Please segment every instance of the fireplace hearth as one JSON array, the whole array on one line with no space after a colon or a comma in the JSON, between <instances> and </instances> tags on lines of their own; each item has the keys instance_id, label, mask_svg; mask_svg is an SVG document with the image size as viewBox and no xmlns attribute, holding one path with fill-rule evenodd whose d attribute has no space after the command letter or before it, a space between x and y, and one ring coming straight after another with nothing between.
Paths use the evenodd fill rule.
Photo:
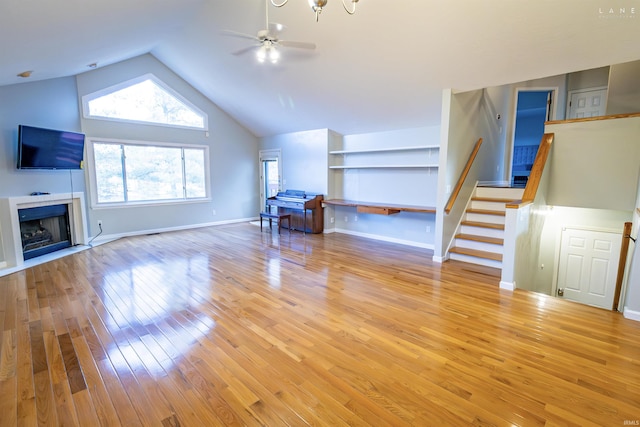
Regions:
<instances>
[{"instance_id":1,"label":"fireplace hearth","mask_svg":"<svg viewBox=\"0 0 640 427\"><path fill-rule=\"evenodd\" d=\"M68 206L65 204L53 205L21 209L18 210L23 256L26 260L72 246L71 235L69 227L69 217Z\"/></svg>"}]
</instances>

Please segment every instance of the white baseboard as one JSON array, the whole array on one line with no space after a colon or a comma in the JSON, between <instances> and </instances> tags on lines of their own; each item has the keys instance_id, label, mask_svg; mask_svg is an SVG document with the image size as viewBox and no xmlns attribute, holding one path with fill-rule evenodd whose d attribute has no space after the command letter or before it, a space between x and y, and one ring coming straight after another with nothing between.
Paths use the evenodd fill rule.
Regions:
<instances>
[{"instance_id":1,"label":"white baseboard","mask_svg":"<svg viewBox=\"0 0 640 427\"><path fill-rule=\"evenodd\" d=\"M625 306L623 312L623 316L628 319L636 321L640 321L640 311L631 310L629 309Z\"/></svg>"},{"instance_id":2,"label":"white baseboard","mask_svg":"<svg viewBox=\"0 0 640 427\"><path fill-rule=\"evenodd\" d=\"M513 291L515 290L516 286L515 282L512 282L500 281L499 287L502 289Z\"/></svg>"},{"instance_id":3,"label":"white baseboard","mask_svg":"<svg viewBox=\"0 0 640 427\"><path fill-rule=\"evenodd\" d=\"M335 228L333 232L351 235L377 240L400 244L410 246L433 250L435 245L429 244L400 239L366 233L363 233L339 228Z\"/></svg>"},{"instance_id":4,"label":"white baseboard","mask_svg":"<svg viewBox=\"0 0 640 427\"><path fill-rule=\"evenodd\" d=\"M150 234L187 230L192 229L229 224L247 222L259 220L258 216L249 218L203 223L180 226L142 230L129 232L97 236L92 243L92 246L102 244L122 238Z\"/></svg>"},{"instance_id":5,"label":"white baseboard","mask_svg":"<svg viewBox=\"0 0 640 427\"><path fill-rule=\"evenodd\" d=\"M438 263L441 264L446 261L449 257L446 255L443 257L434 255L432 258L432 260L434 263Z\"/></svg>"}]
</instances>

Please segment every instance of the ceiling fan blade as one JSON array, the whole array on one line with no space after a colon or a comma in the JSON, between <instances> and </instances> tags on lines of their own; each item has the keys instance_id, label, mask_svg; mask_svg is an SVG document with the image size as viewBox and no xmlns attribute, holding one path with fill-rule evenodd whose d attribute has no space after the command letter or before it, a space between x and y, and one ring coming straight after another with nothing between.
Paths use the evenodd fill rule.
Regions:
<instances>
[{"instance_id":1,"label":"ceiling fan blade","mask_svg":"<svg viewBox=\"0 0 640 427\"><path fill-rule=\"evenodd\" d=\"M234 52L232 52L233 55L238 56L249 52L259 47L260 46L250 46L245 48L244 48Z\"/></svg>"},{"instance_id":2,"label":"ceiling fan blade","mask_svg":"<svg viewBox=\"0 0 640 427\"><path fill-rule=\"evenodd\" d=\"M279 44L286 47L289 47L305 49L312 49L310 50L316 49L316 47L315 43L308 42L290 41L283 40L279 40L278 43Z\"/></svg>"},{"instance_id":3,"label":"ceiling fan blade","mask_svg":"<svg viewBox=\"0 0 640 427\"><path fill-rule=\"evenodd\" d=\"M259 41L261 40L257 37L253 35L245 34L230 30L221 30L220 33L224 35L248 39Z\"/></svg>"}]
</instances>

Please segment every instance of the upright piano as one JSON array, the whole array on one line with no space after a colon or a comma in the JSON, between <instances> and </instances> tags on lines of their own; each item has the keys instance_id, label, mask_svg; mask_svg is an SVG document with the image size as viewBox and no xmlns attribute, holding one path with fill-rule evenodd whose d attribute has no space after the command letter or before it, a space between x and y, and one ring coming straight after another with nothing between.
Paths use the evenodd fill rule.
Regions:
<instances>
[{"instance_id":1,"label":"upright piano","mask_svg":"<svg viewBox=\"0 0 640 427\"><path fill-rule=\"evenodd\" d=\"M267 208L271 211L276 210L280 213L287 213L291 214L290 228L296 230L312 233L322 233L324 224L323 209L322 205L323 195L311 193L307 193L302 190L288 190L279 192L276 196L267 199Z\"/></svg>"}]
</instances>

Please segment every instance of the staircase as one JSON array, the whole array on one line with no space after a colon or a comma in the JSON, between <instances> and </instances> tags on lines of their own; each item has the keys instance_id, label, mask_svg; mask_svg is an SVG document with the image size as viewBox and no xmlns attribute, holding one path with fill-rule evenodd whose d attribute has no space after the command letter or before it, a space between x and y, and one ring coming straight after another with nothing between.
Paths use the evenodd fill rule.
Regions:
<instances>
[{"instance_id":1,"label":"staircase","mask_svg":"<svg viewBox=\"0 0 640 427\"><path fill-rule=\"evenodd\" d=\"M472 197L456 234L453 246L449 251L450 259L501 269L502 263L504 229L506 210L506 203L521 199L524 189L520 188L496 187L477 187Z\"/></svg>"}]
</instances>

